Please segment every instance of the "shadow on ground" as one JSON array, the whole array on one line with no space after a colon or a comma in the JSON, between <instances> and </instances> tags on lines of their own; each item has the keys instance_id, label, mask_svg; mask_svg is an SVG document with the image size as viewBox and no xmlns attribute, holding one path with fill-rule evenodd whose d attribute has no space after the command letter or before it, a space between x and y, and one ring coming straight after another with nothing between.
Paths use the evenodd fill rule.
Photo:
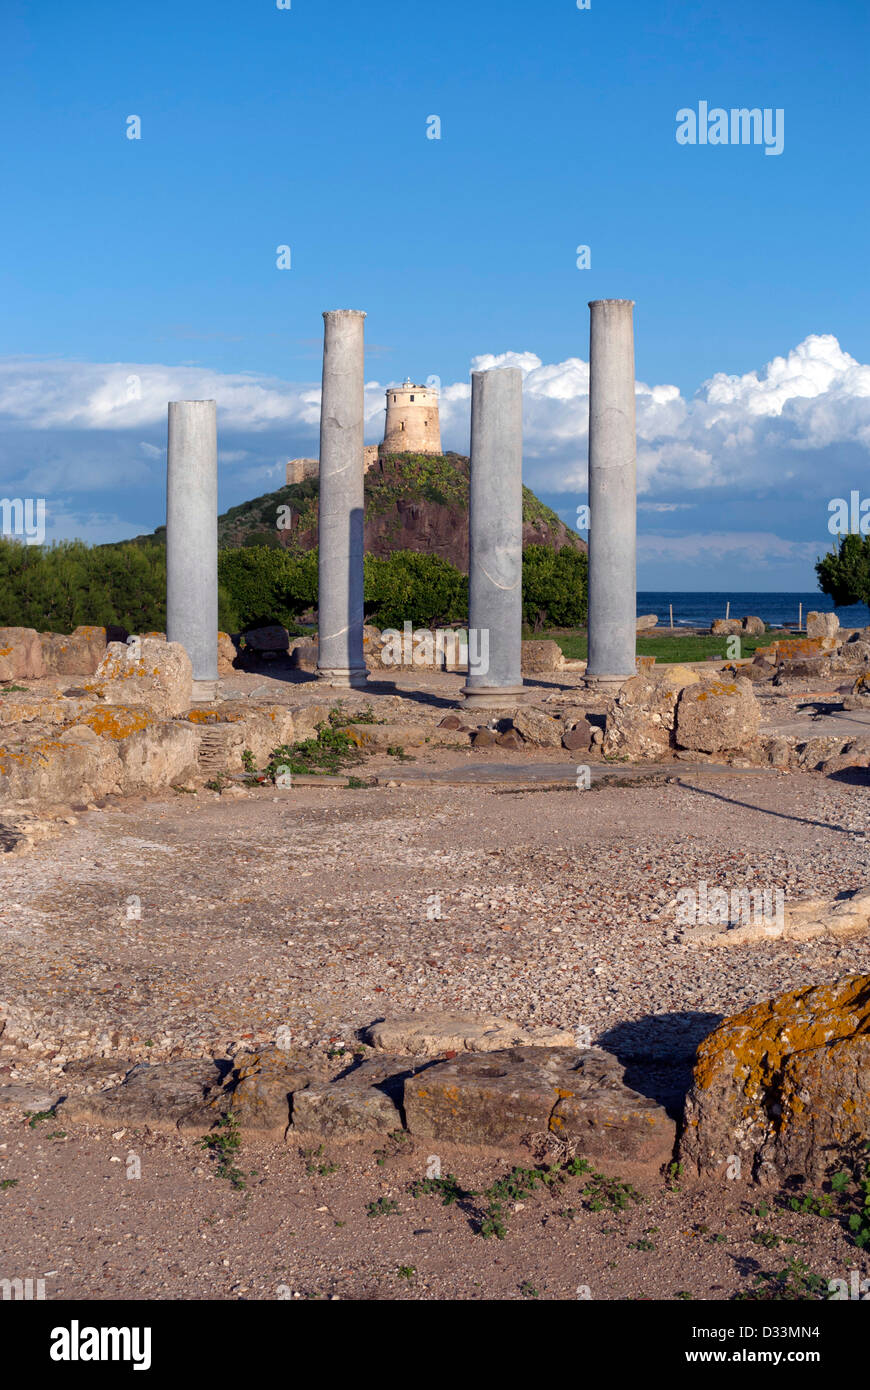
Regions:
<instances>
[{"instance_id":1,"label":"shadow on ground","mask_svg":"<svg viewBox=\"0 0 870 1390\"><path fill-rule=\"evenodd\" d=\"M615 1055L625 1069L625 1082L632 1089L664 1106L675 1119L681 1115L685 1096L691 1084L693 1066L698 1045L723 1019L720 1013L683 1011L645 1016L618 1024L601 1035L596 1044Z\"/></svg>"}]
</instances>

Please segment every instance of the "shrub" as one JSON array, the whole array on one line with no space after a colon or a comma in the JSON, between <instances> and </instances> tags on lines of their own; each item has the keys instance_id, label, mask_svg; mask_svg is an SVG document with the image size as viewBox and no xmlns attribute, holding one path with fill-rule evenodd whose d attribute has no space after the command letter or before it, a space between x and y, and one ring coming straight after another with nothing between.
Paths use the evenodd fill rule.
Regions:
<instances>
[{"instance_id":1,"label":"shrub","mask_svg":"<svg viewBox=\"0 0 870 1390\"><path fill-rule=\"evenodd\" d=\"M547 546L533 544L525 547L523 554L523 620L536 630L546 626L573 628L585 623L587 614L588 563L586 552L568 546L556 551Z\"/></svg>"},{"instance_id":2,"label":"shrub","mask_svg":"<svg viewBox=\"0 0 870 1390\"><path fill-rule=\"evenodd\" d=\"M438 556L409 551L398 551L383 559L365 556L365 606L367 618L382 627L400 628L406 620L417 626L432 628L443 624L467 622L468 610L468 579L449 562Z\"/></svg>"},{"instance_id":3,"label":"shrub","mask_svg":"<svg viewBox=\"0 0 870 1390\"><path fill-rule=\"evenodd\" d=\"M164 545L150 541L93 547L76 540L39 547L0 537L0 626L23 626L68 633L81 624L121 624L131 631L165 630L166 551ZM318 551L296 552L265 544L218 551L219 623L222 630L239 631L266 615L292 629L299 614L317 606ZM422 628L468 621L468 578L448 561L436 555L400 550L384 559L368 555L364 559L364 598L366 615L381 627L401 627L406 620ZM531 624L573 627L586 620L586 554L567 546L557 553L544 545L530 545L523 552L523 618Z\"/></svg>"}]
</instances>

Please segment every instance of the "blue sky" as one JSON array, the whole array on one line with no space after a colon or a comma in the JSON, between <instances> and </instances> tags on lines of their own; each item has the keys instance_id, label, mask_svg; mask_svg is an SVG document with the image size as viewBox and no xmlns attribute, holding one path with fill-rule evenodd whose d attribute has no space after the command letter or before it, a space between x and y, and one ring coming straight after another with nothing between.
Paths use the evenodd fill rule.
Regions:
<instances>
[{"instance_id":1,"label":"blue sky","mask_svg":"<svg viewBox=\"0 0 870 1390\"><path fill-rule=\"evenodd\" d=\"M867 281L866 79L870 10L863 1L592 0L588 11L569 0L403 6L345 0L244 0L149 0L148 5L4 1L0 23L0 161L5 213L0 226L0 489L7 495L45 495L52 534L116 540L162 522L166 400L182 395L214 394L220 403L222 508L278 485L282 458L315 452L322 309L348 306L368 311L369 440L377 440L383 387L406 376L442 380L445 445L467 451L467 381L471 365L516 359L527 373L526 480L569 520L583 496L589 298L635 298L639 423L640 587L780 589L813 587L812 558L827 546L827 501L864 483L870 443L870 344ZM678 146L675 113L704 99L712 106L784 109L784 152L768 157L761 146ZM577 245L591 247L591 270L577 270ZM276 268L278 246L291 246L292 269ZM441 117L441 140L426 139L428 116ZM128 116L140 116L142 139L126 139Z\"/></svg>"}]
</instances>

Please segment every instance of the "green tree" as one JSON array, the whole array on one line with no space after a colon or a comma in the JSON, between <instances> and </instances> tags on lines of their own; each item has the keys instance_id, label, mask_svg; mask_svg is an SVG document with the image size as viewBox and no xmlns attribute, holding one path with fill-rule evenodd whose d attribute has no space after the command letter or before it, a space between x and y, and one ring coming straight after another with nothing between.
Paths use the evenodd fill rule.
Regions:
<instances>
[{"instance_id":1,"label":"green tree","mask_svg":"<svg viewBox=\"0 0 870 1390\"><path fill-rule=\"evenodd\" d=\"M830 596L837 607L860 603L870 606L870 537L852 534L838 536L837 549L818 560L815 567L821 591Z\"/></svg>"}]
</instances>

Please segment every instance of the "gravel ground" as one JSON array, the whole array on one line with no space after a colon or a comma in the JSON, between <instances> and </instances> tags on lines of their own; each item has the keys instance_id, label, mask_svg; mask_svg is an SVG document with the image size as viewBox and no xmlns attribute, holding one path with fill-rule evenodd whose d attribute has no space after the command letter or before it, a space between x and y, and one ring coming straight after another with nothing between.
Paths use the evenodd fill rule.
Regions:
<instances>
[{"instance_id":1,"label":"gravel ground","mask_svg":"<svg viewBox=\"0 0 870 1390\"><path fill-rule=\"evenodd\" d=\"M296 1148L246 1146L238 1157L245 1187L235 1190L194 1143L155 1133L64 1131L49 1121L38 1125L0 1120L0 1174L18 1185L0 1193L0 1277L44 1278L46 1299L286 1300L296 1298L381 1300L586 1299L723 1300L759 1289L758 1277L775 1276L794 1259L824 1281L870 1275L870 1260L847 1240L837 1219L791 1213L733 1182L716 1191L638 1179L624 1211L606 1204L596 1212L582 1195L583 1180L575 1176L506 1204L504 1240L479 1234L480 1196L445 1207L435 1195L413 1197L409 1188L426 1173L428 1151L412 1140L324 1146L322 1154ZM441 1145L442 1168L478 1194L518 1161L528 1167L535 1155L490 1157ZM141 1178L127 1180L130 1156L139 1160Z\"/></svg>"},{"instance_id":2,"label":"gravel ground","mask_svg":"<svg viewBox=\"0 0 870 1390\"><path fill-rule=\"evenodd\" d=\"M563 791L508 790L493 786L401 785L402 764L384 757L367 765L400 783L363 790L316 787L114 801L73 816L26 855L7 854L2 862L0 1084L35 1081L57 1094L104 1083L76 1061L100 1057L121 1070L136 1059L225 1054L274 1037L278 1025L288 1025L296 1043L321 1048L351 1043L362 1026L391 1013L431 1007L502 1013L522 1024L582 1028L625 1063L628 1082L679 1112L696 1043L727 1013L791 988L870 968L870 941L760 942L743 948L691 949L676 938L672 901L680 887L782 888L787 902L864 887L868 883L867 776L694 771L675 764L667 781ZM315 1175L293 1145L245 1151L246 1191L235 1192L191 1139L58 1129L0 1109L0 1250L0 1277L48 1274L48 1297L238 1298L283 1297L435 1298L572 1297L586 1285L594 1298L726 1298L796 1255L827 1279L868 1264L834 1220L785 1213L757 1216L758 1192L669 1187L661 1176L637 1181L648 1200L623 1212L590 1212L577 1194L577 1179L522 1202L504 1242L480 1240L473 1212L407 1194L428 1158L412 1141L391 1143L379 1163L376 1143L335 1146L335 1172ZM465 1150L444 1158L465 1185L479 1189L529 1153L496 1158ZM419 756L416 769L465 764L469 754L440 749ZM123 1181L128 1144L143 1158L140 1182ZM399 1212L372 1219L365 1207L380 1196L397 1201ZM561 773L573 756L553 753Z\"/></svg>"},{"instance_id":3,"label":"gravel ground","mask_svg":"<svg viewBox=\"0 0 870 1390\"><path fill-rule=\"evenodd\" d=\"M270 1036L284 1023L300 1044L352 1039L358 1028L387 1012L432 1007L502 1012L522 1023L590 1028L594 1039L618 1054L684 1058L721 1015L783 990L856 970L870 970L870 944L777 943L698 952L673 939L675 917L668 907L680 887L783 888L787 901L861 887L867 883L866 788L809 775L676 773L668 784L547 792L440 786L352 789L303 787L277 797L272 789L231 798L204 794L126 803L79 815L78 824L3 865L3 998L32 1011L40 1049L60 1054L42 1064L59 1075L65 1060L109 1051L126 1056L195 1055Z\"/></svg>"}]
</instances>

